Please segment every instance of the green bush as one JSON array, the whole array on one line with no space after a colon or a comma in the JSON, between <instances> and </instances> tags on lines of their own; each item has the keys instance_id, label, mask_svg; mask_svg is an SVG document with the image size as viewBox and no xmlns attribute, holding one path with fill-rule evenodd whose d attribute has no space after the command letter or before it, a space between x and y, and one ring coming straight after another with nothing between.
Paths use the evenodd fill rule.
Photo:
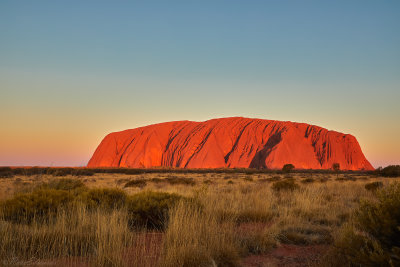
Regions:
<instances>
[{"instance_id":1,"label":"green bush","mask_svg":"<svg viewBox=\"0 0 400 267\"><path fill-rule=\"evenodd\" d=\"M274 182L272 185L272 189L277 192L284 191L293 191L299 188L299 184L298 186L294 181L294 179L285 179L285 180Z\"/></svg>"},{"instance_id":2,"label":"green bush","mask_svg":"<svg viewBox=\"0 0 400 267\"><path fill-rule=\"evenodd\" d=\"M346 262L352 266L400 266L400 183L395 183L384 189L377 192L377 201L363 201L355 214L354 226L347 226L335 242L336 249L333 258L342 258Z\"/></svg>"},{"instance_id":3,"label":"green bush","mask_svg":"<svg viewBox=\"0 0 400 267\"><path fill-rule=\"evenodd\" d=\"M195 182L193 178L177 177L168 177L164 179L167 182L172 185L182 184L185 185L191 185L191 186L195 185Z\"/></svg>"},{"instance_id":4,"label":"green bush","mask_svg":"<svg viewBox=\"0 0 400 267\"><path fill-rule=\"evenodd\" d=\"M92 170L86 169L68 168L48 168L46 172L48 174L55 176L65 176L69 175L76 176L90 176L94 175L94 172Z\"/></svg>"},{"instance_id":5,"label":"green bush","mask_svg":"<svg viewBox=\"0 0 400 267\"><path fill-rule=\"evenodd\" d=\"M142 188L146 186L147 184L146 180L140 179L141 180L137 179L138 180L132 180L127 182L124 186L125 188L130 187L137 187Z\"/></svg>"},{"instance_id":6,"label":"green bush","mask_svg":"<svg viewBox=\"0 0 400 267\"><path fill-rule=\"evenodd\" d=\"M100 207L108 209L115 209L122 208L126 203L127 199L127 195L123 190L115 188L99 188L93 189L87 191L82 194L82 199L84 203L89 207L87 208L93 208Z\"/></svg>"},{"instance_id":7,"label":"green bush","mask_svg":"<svg viewBox=\"0 0 400 267\"><path fill-rule=\"evenodd\" d=\"M269 182L275 182L280 180L282 178L279 176L273 176L269 178L267 178L265 179Z\"/></svg>"},{"instance_id":8,"label":"green bush","mask_svg":"<svg viewBox=\"0 0 400 267\"><path fill-rule=\"evenodd\" d=\"M0 174L0 178L13 178L14 176L14 174L10 171L1 171Z\"/></svg>"},{"instance_id":9,"label":"green bush","mask_svg":"<svg viewBox=\"0 0 400 267\"><path fill-rule=\"evenodd\" d=\"M164 229L168 220L168 213L169 209L175 205L179 201L184 198L181 196L176 194L172 194L160 192L152 192L143 192L133 195L129 197L127 202L127 206L129 217L129 223L131 227L147 228L152 229Z\"/></svg>"},{"instance_id":10,"label":"green bush","mask_svg":"<svg viewBox=\"0 0 400 267\"><path fill-rule=\"evenodd\" d=\"M61 190L65 190L69 191L70 190L74 190L80 188L86 188L85 184L80 180L76 179L75 179L61 178L63 179L58 179L50 181L46 186L53 189Z\"/></svg>"},{"instance_id":11,"label":"green bush","mask_svg":"<svg viewBox=\"0 0 400 267\"><path fill-rule=\"evenodd\" d=\"M293 164L285 164L282 168L282 170L283 172L287 172L288 173L292 171L295 167Z\"/></svg>"},{"instance_id":12,"label":"green bush","mask_svg":"<svg viewBox=\"0 0 400 267\"><path fill-rule=\"evenodd\" d=\"M384 176L385 177L400 177L400 165L391 165L386 167L381 170L380 171L380 175Z\"/></svg>"},{"instance_id":13,"label":"green bush","mask_svg":"<svg viewBox=\"0 0 400 267\"><path fill-rule=\"evenodd\" d=\"M312 183L316 181L312 178L306 178L300 181L303 183Z\"/></svg>"},{"instance_id":14,"label":"green bush","mask_svg":"<svg viewBox=\"0 0 400 267\"><path fill-rule=\"evenodd\" d=\"M0 167L0 178L10 178L14 177L14 174L11 168L9 167Z\"/></svg>"},{"instance_id":15,"label":"green bush","mask_svg":"<svg viewBox=\"0 0 400 267\"><path fill-rule=\"evenodd\" d=\"M3 218L8 221L19 223L31 223L34 218L39 219L43 219L44 222L49 221L56 213L59 208L65 207L72 202L73 198L72 194L68 191L52 189L40 189L30 193L17 194L11 199L6 200L1 203L1 206L3 214Z\"/></svg>"},{"instance_id":16,"label":"green bush","mask_svg":"<svg viewBox=\"0 0 400 267\"><path fill-rule=\"evenodd\" d=\"M153 178L149 180L154 183L159 183L163 182L163 179L159 178Z\"/></svg>"},{"instance_id":17,"label":"green bush","mask_svg":"<svg viewBox=\"0 0 400 267\"><path fill-rule=\"evenodd\" d=\"M369 191L375 191L383 187L383 183L379 181L374 181L376 182L373 182L365 184L365 189Z\"/></svg>"}]
</instances>

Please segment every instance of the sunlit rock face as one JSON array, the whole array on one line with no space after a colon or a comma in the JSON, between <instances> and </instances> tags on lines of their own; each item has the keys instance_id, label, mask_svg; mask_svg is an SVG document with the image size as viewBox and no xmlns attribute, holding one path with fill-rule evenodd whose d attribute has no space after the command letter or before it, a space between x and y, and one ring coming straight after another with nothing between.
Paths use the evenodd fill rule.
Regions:
<instances>
[{"instance_id":1,"label":"sunlit rock face","mask_svg":"<svg viewBox=\"0 0 400 267\"><path fill-rule=\"evenodd\" d=\"M208 120L203 122L185 121L167 122L108 134L102 141L88 163L88 167L124 167L139 168L162 167L199 168L261 168L280 169L285 164L292 163L297 169L330 169L333 163L339 163L342 170L370 170L374 169L363 154L355 137L351 135L328 130L317 126L301 123L234 117Z\"/></svg>"}]
</instances>

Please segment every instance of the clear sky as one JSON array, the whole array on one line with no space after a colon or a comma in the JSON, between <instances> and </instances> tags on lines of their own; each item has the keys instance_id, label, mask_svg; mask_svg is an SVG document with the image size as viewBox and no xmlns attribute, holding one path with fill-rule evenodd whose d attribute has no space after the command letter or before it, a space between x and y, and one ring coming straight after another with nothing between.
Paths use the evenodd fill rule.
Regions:
<instances>
[{"instance_id":1,"label":"clear sky","mask_svg":"<svg viewBox=\"0 0 400 267\"><path fill-rule=\"evenodd\" d=\"M0 7L0 165L16 165L81 166L86 164L100 141L107 133L165 121L178 120L204 120L221 117L239 116L310 123L356 136L366 156L375 167L400 163L400 1L350 1L217 1L11 1L2 0Z\"/></svg>"}]
</instances>

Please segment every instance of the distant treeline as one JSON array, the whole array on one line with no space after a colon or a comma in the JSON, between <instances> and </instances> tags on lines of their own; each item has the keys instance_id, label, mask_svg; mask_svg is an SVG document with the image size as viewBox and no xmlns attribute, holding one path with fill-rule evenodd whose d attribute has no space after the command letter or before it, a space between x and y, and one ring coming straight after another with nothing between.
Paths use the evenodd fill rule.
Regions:
<instances>
[{"instance_id":1,"label":"distant treeline","mask_svg":"<svg viewBox=\"0 0 400 267\"><path fill-rule=\"evenodd\" d=\"M179 173L183 174L222 173L265 174L271 173L276 174L286 172L283 170L262 169L242 168L231 168L209 169L194 169L172 168L88 168L78 167L74 168L70 167L0 167L0 177L3 178L12 177L15 175L24 175L28 176L35 175L41 175L64 176L68 175L77 176L91 176L97 173L127 174L132 175L136 175L150 173ZM323 170L295 169L289 171L295 173L325 174L340 173L363 175L375 175L387 177L400 177L400 165L391 165L384 168L379 168L373 171L356 171L334 170Z\"/></svg>"}]
</instances>

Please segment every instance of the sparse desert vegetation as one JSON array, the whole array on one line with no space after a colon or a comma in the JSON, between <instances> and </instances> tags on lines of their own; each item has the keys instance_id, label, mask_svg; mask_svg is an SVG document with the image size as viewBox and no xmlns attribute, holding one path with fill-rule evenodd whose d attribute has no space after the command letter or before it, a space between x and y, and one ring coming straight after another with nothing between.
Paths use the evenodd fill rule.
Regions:
<instances>
[{"instance_id":1,"label":"sparse desert vegetation","mask_svg":"<svg viewBox=\"0 0 400 267\"><path fill-rule=\"evenodd\" d=\"M246 170L175 170L83 169L63 168L58 171L48 168L17 169L1 168L0 191L1 200L0 229L0 259L2 265L17 265L146 266L352 266L360 264L375 266L396 266L399 262L399 229L400 191L399 178L388 178L381 175L382 169L375 172L339 172L315 171L291 172Z\"/></svg>"}]
</instances>

